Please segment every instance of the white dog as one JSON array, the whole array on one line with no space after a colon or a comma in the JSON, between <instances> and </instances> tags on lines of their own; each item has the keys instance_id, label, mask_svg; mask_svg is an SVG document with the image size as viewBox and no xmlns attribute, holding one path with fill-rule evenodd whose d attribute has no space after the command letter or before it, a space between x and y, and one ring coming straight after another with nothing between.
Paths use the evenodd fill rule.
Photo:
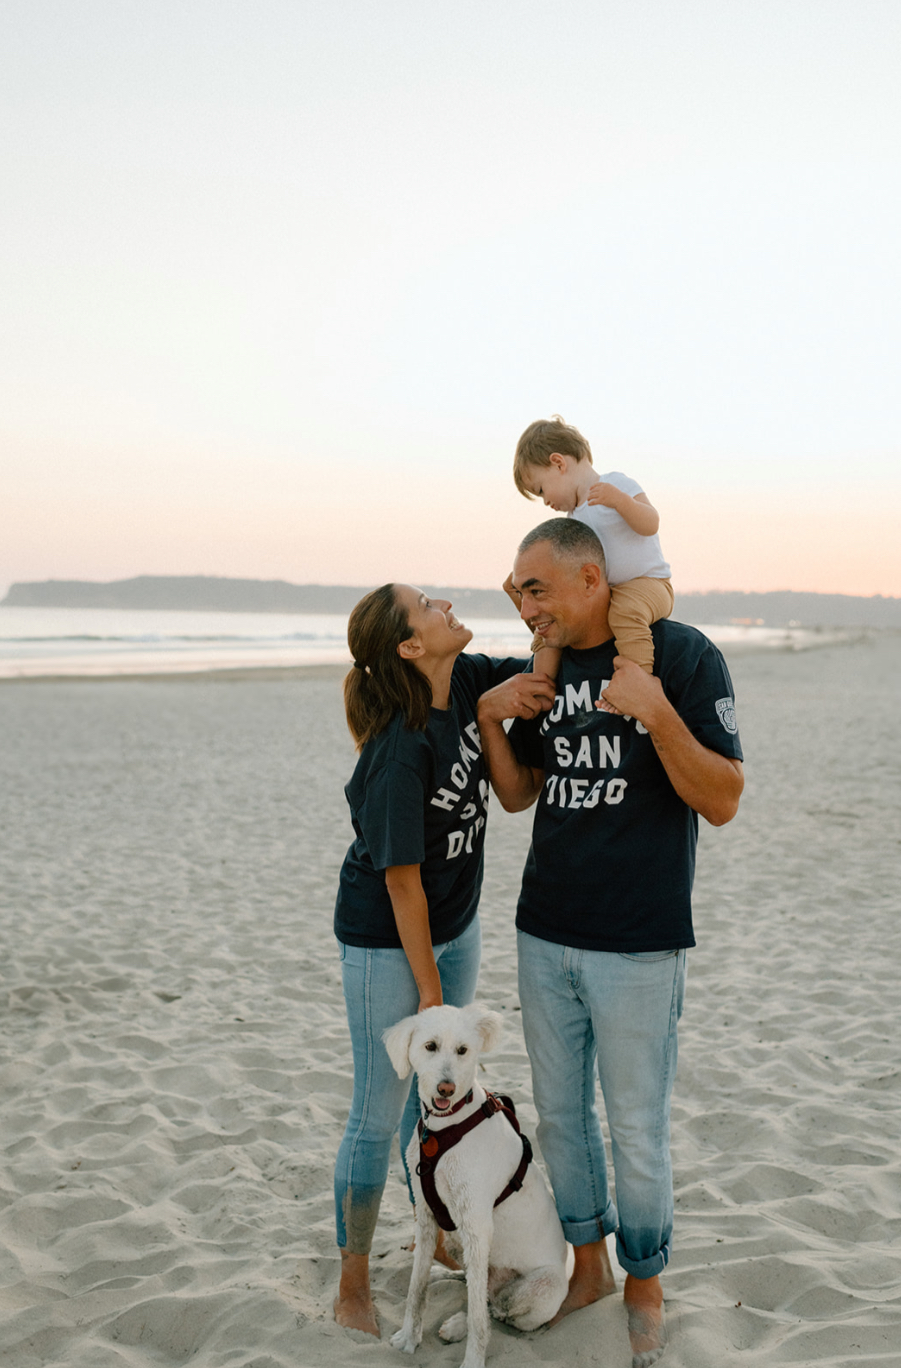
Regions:
<instances>
[{"instance_id":1,"label":"white dog","mask_svg":"<svg viewBox=\"0 0 901 1368\"><path fill-rule=\"evenodd\" d=\"M462 1368L483 1368L490 1331L488 1306L496 1317L528 1332L552 1319L567 1292L566 1244L548 1185L538 1167L527 1163L531 1150L500 1103L484 1090L475 1078L480 1053L497 1046L504 1018L476 1004L466 1008L435 1007L400 1021L382 1037L393 1065L401 1079L414 1069L418 1075L420 1099L427 1113L421 1139L415 1131L407 1153L416 1203L416 1232L414 1261L403 1326L391 1339L393 1347L413 1353L421 1342L424 1300L441 1217L445 1230L451 1220L466 1272L469 1312L453 1315L438 1332L447 1343L468 1338ZM450 1149L446 1141L462 1133ZM438 1216L427 1201L430 1191Z\"/></svg>"}]
</instances>

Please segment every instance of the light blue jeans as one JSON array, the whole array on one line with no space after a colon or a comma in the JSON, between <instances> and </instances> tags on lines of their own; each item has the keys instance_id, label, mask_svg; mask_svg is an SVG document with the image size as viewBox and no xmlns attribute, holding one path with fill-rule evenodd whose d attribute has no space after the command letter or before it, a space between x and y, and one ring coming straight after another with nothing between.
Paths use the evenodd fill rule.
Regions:
<instances>
[{"instance_id":1,"label":"light blue jeans","mask_svg":"<svg viewBox=\"0 0 901 1368\"><path fill-rule=\"evenodd\" d=\"M670 1100L677 1067L677 1026L683 1005L686 965L685 950L629 954L579 950L518 933L520 995L525 1040L531 1063L534 1098L540 1120L537 1130L566 1239L575 1246L597 1241L615 1230L618 1261L625 1271L643 1280L658 1274L668 1262L673 1219L672 1171L669 1144ZM617 1203L609 1192L605 1150L596 1103L595 1068L600 1078L611 1139Z\"/></svg>"},{"instance_id":2,"label":"light blue jeans","mask_svg":"<svg viewBox=\"0 0 901 1368\"><path fill-rule=\"evenodd\" d=\"M419 994L404 949L369 949L341 944L343 983L353 1053L354 1083L350 1114L337 1156L335 1178L337 1244L354 1254L369 1254L388 1171L391 1141L400 1124L400 1153L404 1153L420 1114L415 1078L398 1079L381 1038L383 1031L419 1009ZM478 916L458 939L433 947L446 1005L463 1006L474 999L482 944Z\"/></svg>"}]
</instances>

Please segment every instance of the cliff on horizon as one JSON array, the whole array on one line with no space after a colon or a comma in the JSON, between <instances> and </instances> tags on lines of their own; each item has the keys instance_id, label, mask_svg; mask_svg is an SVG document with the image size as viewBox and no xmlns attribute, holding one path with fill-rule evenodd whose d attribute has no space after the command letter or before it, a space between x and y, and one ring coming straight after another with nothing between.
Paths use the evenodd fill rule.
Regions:
<instances>
[{"instance_id":1,"label":"cliff on horizon","mask_svg":"<svg viewBox=\"0 0 901 1368\"><path fill-rule=\"evenodd\" d=\"M347 614L372 586L335 586L312 584L295 584L281 580L257 580L210 576L140 576L130 579L110 582L68 581L21 582L12 584L0 607L47 607L226 612ZM502 591L424 586L427 592L465 604L467 612L476 616L496 616L510 611L509 602Z\"/></svg>"},{"instance_id":2,"label":"cliff on horizon","mask_svg":"<svg viewBox=\"0 0 901 1368\"><path fill-rule=\"evenodd\" d=\"M346 614L371 586L334 586L208 576L142 576L113 582L55 581L13 583L0 606L277 613ZM770 626L901 628L901 598L879 596L863 597L782 591L761 593L734 591L677 594L674 616L682 621L716 624L747 622ZM501 590L439 586L423 586L429 594L452 599L461 617L506 617L513 610Z\"/></svg>"}]
</instances>

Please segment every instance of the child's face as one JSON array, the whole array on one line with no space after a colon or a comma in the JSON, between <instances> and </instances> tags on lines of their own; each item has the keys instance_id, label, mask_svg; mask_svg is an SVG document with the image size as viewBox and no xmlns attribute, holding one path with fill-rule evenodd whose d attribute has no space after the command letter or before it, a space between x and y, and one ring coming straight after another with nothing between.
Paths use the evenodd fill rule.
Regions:
<instances>
[{"instance_id":1,"label":"child's face","mask_svg":"<svg viewBox=\"0 0 901 1368\"><path fill-rule=\"evenodd\" d=\"M548 466L531 465L526 467L524 474L524 482L529 492L543 499L545 505L559 512L571 513L583 499L579 491L580 479L579 463L571 456L555 453L550 456Z\"/></svg>"}]
</instances>

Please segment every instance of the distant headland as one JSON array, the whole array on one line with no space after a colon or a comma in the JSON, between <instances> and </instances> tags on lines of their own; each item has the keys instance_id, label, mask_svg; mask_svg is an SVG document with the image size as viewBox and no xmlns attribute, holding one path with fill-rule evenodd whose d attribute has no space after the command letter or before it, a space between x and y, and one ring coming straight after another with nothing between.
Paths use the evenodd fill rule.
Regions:
<instances>
[{"instance_id":1,"label":"distant headland","mask_svg":"<svg viewBox=\"0 0 901 1368\"><path fill-rule=\"evenodd\" d=\"M94 608L275 613L346 614L371 586L296 584L281 580L261 580L208 576L142 576L109 582L51 580L13 583L0 607ZM690 622L720 624L737 622L779 627L872 627L901 629L901 598L880 596L864 597L784 591L764 592L714 591L676 594L675 617ZM451 598L463 617L505 617L512 609L501 590L439 586L423 586L430 595Z\"/></svg>"}]
</instances>

